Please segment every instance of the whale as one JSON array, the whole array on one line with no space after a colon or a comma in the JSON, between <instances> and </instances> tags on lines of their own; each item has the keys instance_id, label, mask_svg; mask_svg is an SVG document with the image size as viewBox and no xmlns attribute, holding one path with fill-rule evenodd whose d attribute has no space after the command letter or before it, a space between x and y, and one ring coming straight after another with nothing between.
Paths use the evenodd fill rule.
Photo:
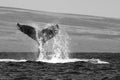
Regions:
<instances>
[{"instance_id":1,"label":"whale","mask_svg":"<svg viewBox=\"0 0 120 80\"><path fill-rule=\"evenodd\" d=\"M23 25L19 23L17 23L17 29L21 31L21 32L25 34L29 37L36 41L37 41L38 45L39 43L40 38L41 39L43 44L44 45L47 41L51 39L56 35L57 35L59 31L59 27L58 24L50 25L45 28L44 28L41 30L35 28L35 27L28 25Z\"/></svg>"},{"instance_id":2,"label":"whale","mask_svg":"<svg viewBox=\"0 0 120 80\"><path fill-rule=\"evenodd\" d=\"M57 24L46 25L48 26L46 27L41 30L37 28L34 28L36 27L29 25L27 25L23 24L25 25L18 23L17 24L17 29L32 39L38 43L38 47L40 44L42 44L43 47L45 43L56 36L59 32L59 25ZM39 43L39 40L43 41L42 42L42 43ZM40 53L40 51L38 48L38 53Z\"/></svg>"}]
</instances>

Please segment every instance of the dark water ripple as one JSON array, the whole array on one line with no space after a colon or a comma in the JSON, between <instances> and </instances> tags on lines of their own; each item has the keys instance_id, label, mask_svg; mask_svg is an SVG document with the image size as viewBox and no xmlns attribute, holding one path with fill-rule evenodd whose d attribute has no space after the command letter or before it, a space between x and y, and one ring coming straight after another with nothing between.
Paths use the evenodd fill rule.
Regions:
<instances>
[{"instance_id":1,"label":"dark water ripple","mask_svg":"<svg viewBox=\"0 0 120 80\"><path fill-rule=\"evenodd\" d=\"M80 62L62 63L54 64L50 63L38 62L33 61L21 62L0 62L0 80L120 80L120 53L105 53L107 54L102 53L98 54L99 53L81 53L75 54L74 52L74 55L70 55L74 58L88 58L86 59L92 58L96 58L110 62L110 64L94 64L87 62Z\"/></svg>"},{"instance_id":2,"label":"dark water ripple","mask_svg":"<svg viewBox=\"0 0 120 80\"><path fill-rule=\"evenodd\" d=\"M114 64L94 64L83 62L75 62L71 63L55 64L39 62L29 61L27 62L0 62L0 80L120 80L120 72L118 68L118 65ZM119 78L119 79L115 79L118 78Z\"/></svg>"}]
</instances>

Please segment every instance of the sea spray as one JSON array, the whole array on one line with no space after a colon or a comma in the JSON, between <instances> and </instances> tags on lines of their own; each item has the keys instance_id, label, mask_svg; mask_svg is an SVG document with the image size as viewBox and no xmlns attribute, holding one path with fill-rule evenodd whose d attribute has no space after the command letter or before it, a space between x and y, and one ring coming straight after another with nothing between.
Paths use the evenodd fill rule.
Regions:
<instances>
[{"instance_id":1,"label":"sea spray","mask_svg":"<svg viewBox=\"0 0 120 80\"><path fill-rule=\"evenodd\" d=\"M40 46L39 44L40 53L37 61L53 62L55 63L60 62L60 61L69 59L69 53L70 51L68 45L69 47L69 41L70 39L68 35L65 31L65 30L60 29L57 35L52 39L51 40L53 41L48 41L45 45L42 45L42 42L40 38L39 40ZM51 50L52 48L51 52L46 51L46 48L49 47L50 46L52 47ZM50 45L47 45L51 42L53 43ZM50 27L50 24L49 25Z\"/></svg>"},{"instance_id":2,"label":"sea spray","mask_svg":"<svg viewBox=\"0 0 120 80\"><path fill-rule=\"evenodd\" d=\"M102 61L99 59L85 59L71 58L69 56L70 51L69 47L69 43L71 39L70 38L68 34L67 35L67 31L64 30L66 29L61 29L60 27L59 33L50 40L45 43L47 44L42 45L43 43L42 44L42 39L40 39L38 40L40 45L39 44L39 49L40 51L39 56L37 60L38 61L46 62L51 63L66 63L80 61L89 62L95 64L109 64L109 62L103 61ZM55 24L47 24L45 28L49 27L50 26ZM51 50L51 52L48 51L47 48L50 48ZM52 43L51 44L51 45L48 44Z\"/></svg>"}]
</instances>

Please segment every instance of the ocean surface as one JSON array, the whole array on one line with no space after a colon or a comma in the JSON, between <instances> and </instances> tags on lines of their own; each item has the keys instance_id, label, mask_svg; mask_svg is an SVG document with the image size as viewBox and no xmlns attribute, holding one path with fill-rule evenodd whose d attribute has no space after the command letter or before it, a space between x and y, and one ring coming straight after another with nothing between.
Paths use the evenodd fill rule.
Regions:
<instances>
[{"instance_id":1,"label":"ocean surface","mask_svg":"<svg viewBox=\"0 0 120 80\"><path fill-rule=\"evenodd\" d=\"M109 62L109 64L96 64L89 62L79 61L75 62L63 63L57 63L55 64L53 63L37 62L31 59L34 57L30 57L31 56L27 54L29 53L19 53L21 52L17 53L16 51L16 55L12 55L12 51L11 53L4 52L3 54L1 51L0 55L0 59L7 59L8 57L12 59L12 57L19 60L20 58L22 59L26 59L29 57L29 61L17 62L12 62L6 61L8 62L1 61L0 64L0 80L120 80L120 53L73 53L69 56L72 58L85 59L92 59L90 58L98 59ZM13 54L15 54L14 52Z\"/></svg>"}]
</instances>

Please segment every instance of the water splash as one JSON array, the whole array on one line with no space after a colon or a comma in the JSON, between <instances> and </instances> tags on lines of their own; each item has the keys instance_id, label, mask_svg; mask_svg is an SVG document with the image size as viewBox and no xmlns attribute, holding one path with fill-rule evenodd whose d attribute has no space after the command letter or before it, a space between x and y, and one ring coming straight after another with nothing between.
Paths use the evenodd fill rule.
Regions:
<instances>
[{"instance_id":1,"label":"water splash","mask_svg":"<svg viewBox=\"0 0 120 80\"><path fill-rule=\"evenodd\" d=\"M39 45L40 52L39 56L37 60L38 61L46 62L51 63L64 63L75 62L80 61L89 62L95 64L109 64L109 62L102 61L99 59L85 59L69 58L70 49L69 48L69 44L70 40L71 40L69 36L65 30L66 29L60 29L58 34L52 39L49 41L44 45L42 45L42 41L43 40L39 39L40 47ZM44 28L47 28L49 26L51 26L51 24L47 24L47 27ZM51 50L51 52L48 51L49 47Z\"/></svg>"},{"instance_id":2,"label":"water splash","mask_svg":"<svg viewBox=\"0 0 120 80\"><path fill-rule=\"evenodd\" d=\"M68 46L69 42L70 39L68 35L64 30L60 29L58 33L54 38L49 41L44 45L42 45L42 43L41 39L39 39L40 47L39 45L40 53L37 61L49 62L54 63L59 63L65 61L63 60L68 60L69 58L69 53L70 51L68 47L69 45ZM51 52L49 52L47 51L47 47L48 47L51 46ZM50 25L51 24L47 25L50 26ZM48 44L52 43L51 44L51 45Z\"/></svg>"}]
</instances>

